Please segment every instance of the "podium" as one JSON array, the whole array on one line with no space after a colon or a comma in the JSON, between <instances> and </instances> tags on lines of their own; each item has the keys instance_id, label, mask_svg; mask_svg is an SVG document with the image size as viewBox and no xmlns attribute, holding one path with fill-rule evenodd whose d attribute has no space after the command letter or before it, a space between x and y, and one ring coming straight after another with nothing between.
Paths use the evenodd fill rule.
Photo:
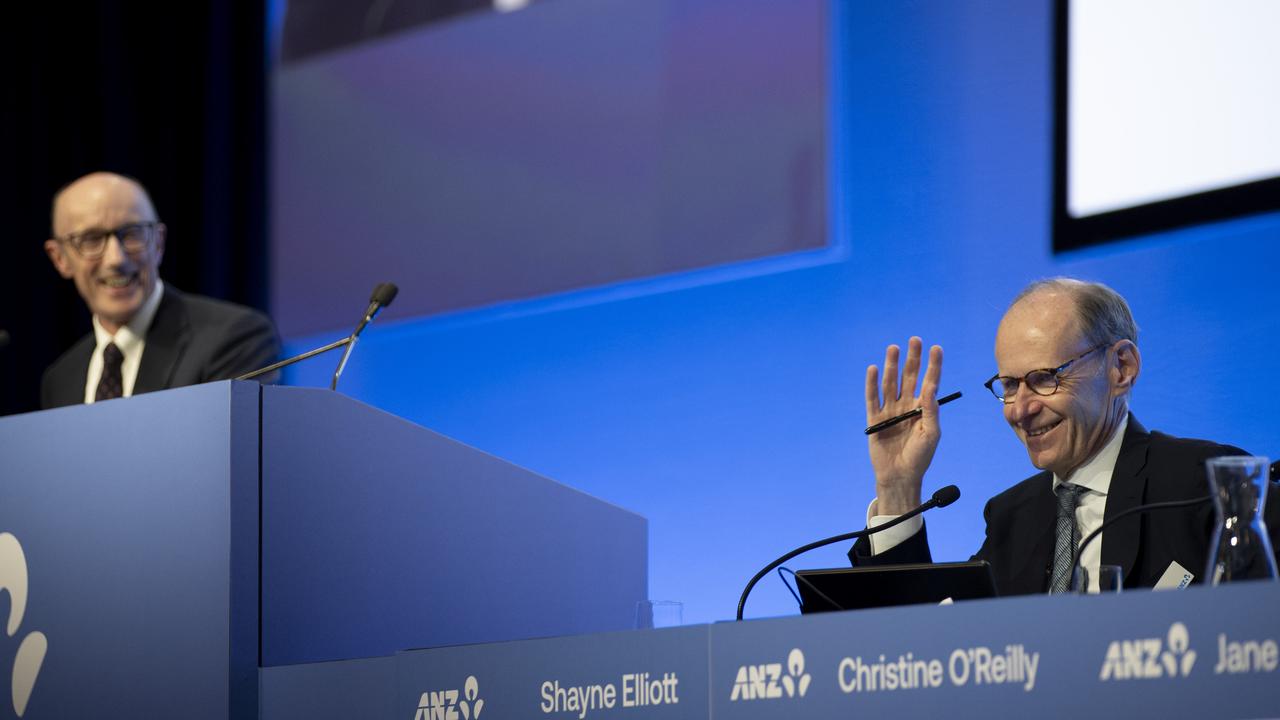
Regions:
<instances>
[{"instance_id":1,"label":"podium","mask_svg":"<svg viewBox=\"0 0 1280 720\"><path fill-rule=\"evenodd\" d=\"M0 418L0 545L21 548L0 558L0 666L0 719L18 717L15 691L33 671L29 655L14 669L23 641L37 633L48 643L20 717L258 717L259 668L388 655L409 648L621 630L631 626L635 602L647 596L647 524L643 518L450 439L330 391L226 381L96 404Z\"/></svg>"}]
</instances>

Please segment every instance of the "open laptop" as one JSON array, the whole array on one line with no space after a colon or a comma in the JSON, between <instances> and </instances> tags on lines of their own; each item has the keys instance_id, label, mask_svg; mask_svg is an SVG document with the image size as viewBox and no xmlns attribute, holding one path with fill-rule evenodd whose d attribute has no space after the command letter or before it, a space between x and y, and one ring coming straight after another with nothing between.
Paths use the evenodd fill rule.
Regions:
<instances>
[{"instance_id":1,"label":"open laptop","mask_svg":"<svg viewBox=\"0 0 1280 720\"><path fill-rule=\"evenodd\" d=\"M830 569L803 570L796 573L796 584L802 601L801 613L810 613L928 603L937 604L949 598L955 601L995 597L997 593L990 565L985 560L947 563L888 565Z\"/></svg>"}]
</instances>

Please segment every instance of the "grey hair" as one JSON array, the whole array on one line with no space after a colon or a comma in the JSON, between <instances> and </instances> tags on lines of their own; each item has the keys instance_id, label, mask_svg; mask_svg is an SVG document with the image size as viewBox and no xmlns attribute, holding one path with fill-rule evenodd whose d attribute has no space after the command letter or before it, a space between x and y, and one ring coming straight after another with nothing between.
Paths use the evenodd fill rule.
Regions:
<instances>
[{"instance_id":1,"label":"grey hair","mask_svg":"<svg viewBox=\"0 0 1280 720\"><path fill-rule=\"evenodd\" d=\"M1093 345L1110 344L1127 339L1137 345L1138 329L1126 300L1117 292L1105 284L1068 277L1056 277L1034 281L1026 286L1012 302L1011 307L1029 296L1043 292L1060 292L1069 295L1074 301L1078 321L1086 339Z\"/></svg>"}]
</instances>

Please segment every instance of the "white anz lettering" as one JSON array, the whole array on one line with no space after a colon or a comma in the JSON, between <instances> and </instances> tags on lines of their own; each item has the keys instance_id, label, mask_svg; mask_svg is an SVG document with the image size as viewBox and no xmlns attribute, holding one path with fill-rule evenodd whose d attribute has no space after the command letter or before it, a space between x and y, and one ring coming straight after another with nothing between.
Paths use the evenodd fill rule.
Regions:
<instances>
[{"instance_id":1,"label":"white anz lettering","mask_svg":"<svg viewBox=\"0 0 1280 720\"><path fill-rule=\"evenodd\" d=\"M459 716L456 705L458 697L458 690L442 690L425 692L421 694L418 708L415 714L415 720L458 720Z\"/></svg>"},{"instance_id":2,"label":"white anz lettering","mask_svg":"<svg viewBox=\"0 0 1280 720\"><path fill-rule=\"evenodd\" d=\"M1108 646L1099 675L1101 681L1118 681L1136 679L1156 679L1164 677L1189 677L1196 660L1197 653L1190 645L1190 636L1185 625L1175 621L1170 627L1166 638L1145 638L1112 641ZM1222 652L1225 647L1220 636L1220 665L1222 665Z\"/></svg>"},{"instance_id":3,"label":"white anz lettering","mask_svg":"<svg viewBox=\"0 0 1280 720\"><path fill-rule=\"evenodd\" d=\"M778 698L782 696L782 689L778 682L782 672L782 666L780 662L770 664L741 666L736 675L734 687L731 693L730 701L747 700L752 700L764 698Z\"/></svg>"}]
</instances>

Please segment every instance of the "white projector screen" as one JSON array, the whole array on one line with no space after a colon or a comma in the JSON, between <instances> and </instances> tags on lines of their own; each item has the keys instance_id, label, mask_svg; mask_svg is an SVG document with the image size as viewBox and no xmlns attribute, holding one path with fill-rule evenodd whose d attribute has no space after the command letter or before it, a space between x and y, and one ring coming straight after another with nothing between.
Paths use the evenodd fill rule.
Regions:
<instances>
[{"instance_id":1,"label":"white projector screen","mask_svg":"<svg viewBox=\"0 0 1280 720\"><path fill-rule=\"evenodd\" d=\"M1229 189L1243 187L1247 196L1280 174L1280 3L1273 0L1171 0L1163 3L1132 0L1061 0L1059 10L1058 124L1059 156L1057 166L1060 220L1069 225L1074 221L1096 218L1128 220L1117 223L1093 223L1095 238L1077 237L1078 245L1101 241L1109 224L1114 237L1267 208L1267 203L1233 200ZM1198 213L1178 206L1176 200L1197 196ZM1155 207L1142 223L1125 211Z\"/></svg>"}]
</instances>

